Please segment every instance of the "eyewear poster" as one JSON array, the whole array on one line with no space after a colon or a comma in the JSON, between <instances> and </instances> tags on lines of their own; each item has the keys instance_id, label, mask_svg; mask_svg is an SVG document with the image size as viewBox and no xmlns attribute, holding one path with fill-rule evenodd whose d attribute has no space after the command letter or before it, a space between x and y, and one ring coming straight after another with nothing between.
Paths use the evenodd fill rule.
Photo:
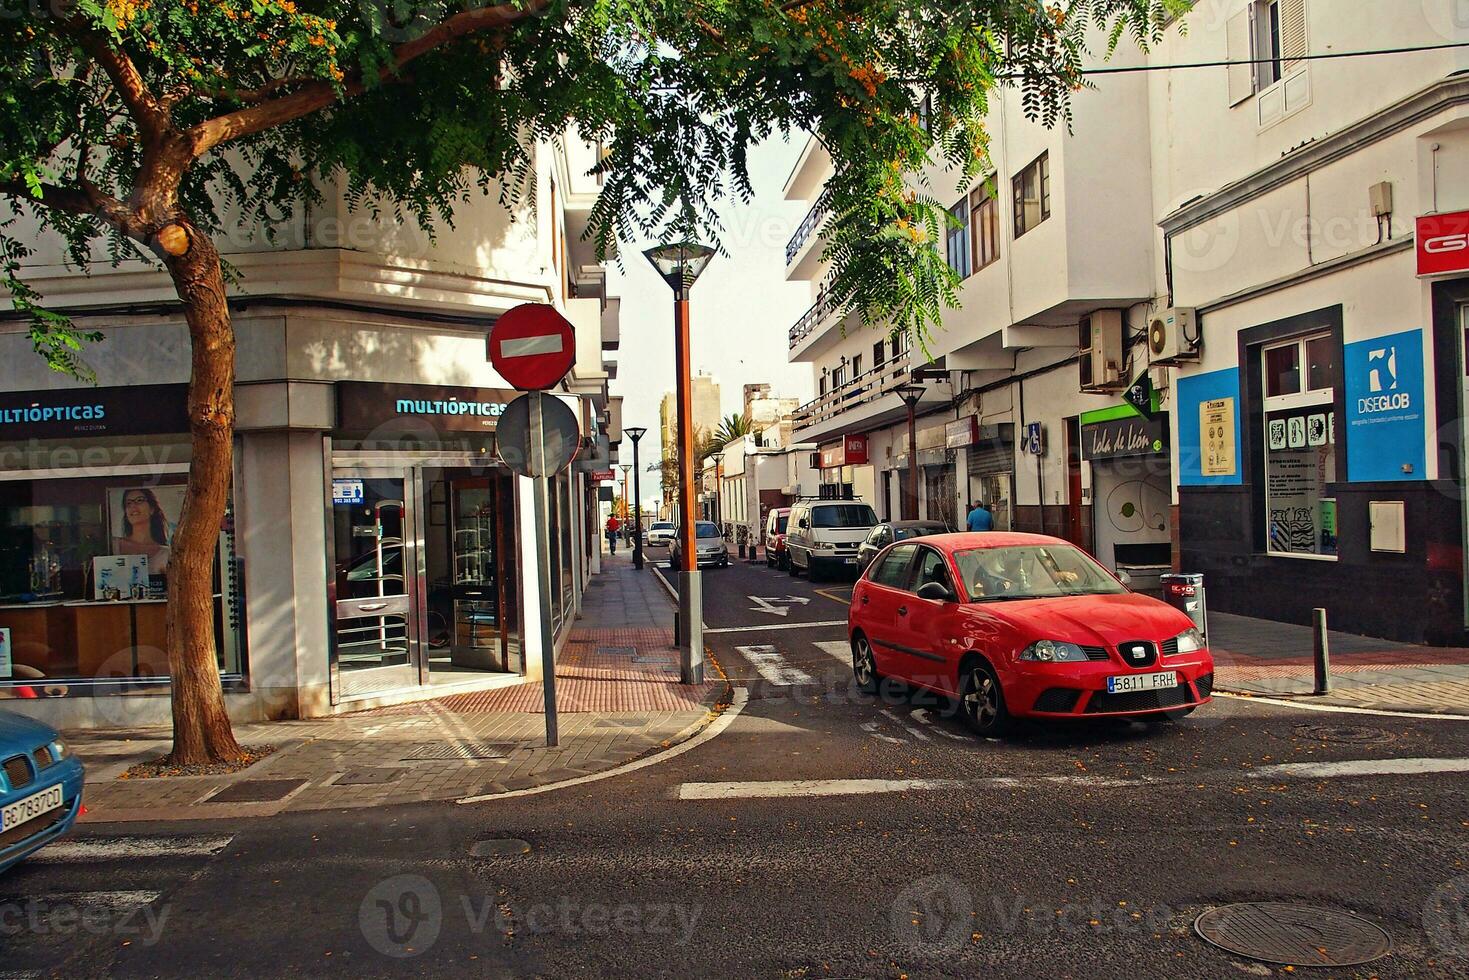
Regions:
<instances>
[{"instance_id":1,"label":"eyewear poster","mask_svg":"<svg viewBox=\"0 0 1469 980\"><path fill-rule=\"evenodd\" d=\"M141 555L148 558L149 575L166 575L172 539L182 510L186 489L182 484L164 486L113 488L108 490L108 510L110 525L110 544L113 555Z\"/></svg>"},{"instance_id":2,"label":"eyewear poster","mask_svg":"<svg viewBox=\"0 0 1469 980\"><path fill-rule=\"evenodd\" d=\"M0 679L7 679L11 678L13 671L10 628L0 628Z\"/></svg>"}]
</instances>

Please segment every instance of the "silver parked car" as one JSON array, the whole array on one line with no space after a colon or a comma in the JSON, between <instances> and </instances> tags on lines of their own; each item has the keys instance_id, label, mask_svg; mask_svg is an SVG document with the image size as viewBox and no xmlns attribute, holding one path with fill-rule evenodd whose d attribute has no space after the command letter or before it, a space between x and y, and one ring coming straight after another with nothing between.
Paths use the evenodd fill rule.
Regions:
<instances>
[{"instance_id":1,"label":"silver parked car","mask_svg":"<svg viewBox=\"0 0 1469 980\"><path fill-rule=\"evenodd\" d=\"M697 521L695 535L696 564L700 567L727 567L729 563L727 544L719 527L711 521ZM680 537L676 534L670 546L670 569L676 569L681 566Z\"/></svg>"}]
</instances>

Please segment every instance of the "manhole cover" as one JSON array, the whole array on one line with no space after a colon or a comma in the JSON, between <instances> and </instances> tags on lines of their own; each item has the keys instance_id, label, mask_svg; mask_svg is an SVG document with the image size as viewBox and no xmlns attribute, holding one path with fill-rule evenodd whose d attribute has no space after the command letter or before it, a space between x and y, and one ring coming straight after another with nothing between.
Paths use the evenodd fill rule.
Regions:
<instances>
[{"instance_id":1,"label":"manhole cover","mask_svg":"<svg viewBox=\"0 0 1469 980\"><path fill-rule=\"evenodd\" d=\"M417 746L401 757L401 761L424 761L478 759L504 759L509 749L505 746L486 743L430 743Z\"/></svg>"},{"instance_id":2,"label":"manhole cover","mask_svg":"<svg viewBox=\"0 0 1469 980\"><path fill-rule=\"evenodd\" d=\"M406 770L402 768L364 768L351 770L343 773L335 779L333 785L376 785L389 783L401 777Z\"/></svg>"},{"instance_id":3,"label":"manhole cover","mask_svg":"<svg viewBox=\"0 0 1469 980\"><path fill-rule=\"evenodd\" d=\"M1297 736L1310 740L1350 744L1362 744L1383 743L1393 741L1395 737L1392 733L1379 729L1361 726L1300 724L1293 727Z\"/></svg>"},{"instance_id":4,"label":"manhole cover","mask_svg":"<svg viewBox=\"0 0 1469 980\"><path fill-rule=\"evenodd\" d=\"M1208 910L1195 920L1195 930L1206 941L1224 950L1256 960L1284 965L1317 967L1350 966L1369 962L1387 954L1391 948L1391 937L1378 926L1352 914L1334 909L1286 903L1261 902L1236 904Z\"/></svg>"},{"instance_id":5,"label":"manhole cover","mask_svg":"<svg viewBox=\"0 0 1469 980\"><path fill-rule=\"evenodd\" d=\"M305 784L306 780L295 780L289 779L275 780L255 779L236 782L210 797L206 802L211 803L237 803L274 802L282 800Z\"/></svg>"},{"instance_id":6,"label":"manhole cover","mask_svg":"<svg viewBox=\"0 0 1469 980\"><path fill-rule=\"evenodd\" d=\"M531 846L525 841L517 839L492 839L477 841L471 844L470 855L474 857L489 857L516 856L531 853Z\"/></svg>"}]
</instances>

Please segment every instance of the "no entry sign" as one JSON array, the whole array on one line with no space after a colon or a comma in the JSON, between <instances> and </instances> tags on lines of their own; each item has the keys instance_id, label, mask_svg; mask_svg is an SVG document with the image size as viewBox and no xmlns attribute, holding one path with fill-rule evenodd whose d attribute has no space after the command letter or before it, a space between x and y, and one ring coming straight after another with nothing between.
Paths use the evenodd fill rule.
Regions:
<instances>
[{"instance_id":1,"label":"no entry sign","mask_svg":"<svg viewBox=\"0 0 1469 980\"><path fill-rule=\"evenodd\" d=\"M524 304L511 309L501 316L492 327L488 340L488 354L493 367L511 386L524 391L545 390L557 384L572 367L575 356L572 324L552 306L545 304Z\"/></svg>"}]
</instances>

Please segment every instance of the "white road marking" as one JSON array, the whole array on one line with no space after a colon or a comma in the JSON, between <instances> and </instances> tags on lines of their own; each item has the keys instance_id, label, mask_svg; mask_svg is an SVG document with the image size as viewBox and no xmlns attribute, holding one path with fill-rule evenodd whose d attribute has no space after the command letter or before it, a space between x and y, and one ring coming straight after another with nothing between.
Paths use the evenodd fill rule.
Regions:
<instances>
[{"instance_id":1,"label":"white road marking","mask_svg":"<svg viewBox=\"0 0 1469 980\"><path fill-rule=\"evenodd\" d=\"M843 640L829 640L825 641L814 641L813 645L824 652L845 664L850 666L852 659L852 652L850 642Z\"/></svg>"},{"instance_id":2,"label":"white road marking","mask_svg":"<svg viewBox=\"0 0 1469 980\"><path fill-rule=\"evenodd\" d=\"M890 709L882 709L880 713L918 739L925 742L931 741L927 735L920 730L904 722Z\"/></svg>"},{"instance_id":3,"label":"white road marking","mask_svg":"<svg viewBox=\"0 0 1469 980\"><path fill-rule=\"evenodd\" d=\"M861 725L861 728L872 738L892 744L907 744L905 739L893 737L881 732L877 731L878 723L874 722L869 722Z\"/></svg>"},{"instance_id":4,"label":"white road marking","mask_svg":"<svg viewBox=\"0 0 1469 980\"><path fill-rule=\"evenodd\" d=\"M935 719L930 714L926 708L916 708L909 714L923 725L929 726L940 735L956 741L967 742L973 741L969 737L950 731L936 723Z\"/></svg>"},{"instance_id":5,"label":"white road marking","mask_svg":"<svg viewBox=\"0 0 1469 980\"><path fill-rule=\"evenodd\" d=\"M780 685L804 685L814 683L813 678L805 672L793 666L771 645L736 646L737 651L747 659L766 681Z\"/></svg>"},{"instance_id":6,"label":"white road marking","mask_svg":"<svg viewBox=\"0 0 1469 980\"><path fill-rule=\"evenodd\" d=\"M847 620L834 621L770 624L730 627L714 628L706 627L703 631L705 635L730 633L753 632L810 628L827 628L837 626L847 626Z\"/></svg>"},{"instance_id":7,"label":"white road marking","mask_svg":"<svg viewBox=\"0 0 1469 980\"><path fill-rule=\"evenodd\" d=\"M1355 760L1332 762L1294 763L1260 767L1248 771L1243 774L1252 778L1298 777L1305 778L1333 778L1388 775L1408 775L1469 772L1469 758L1403 758L1380 760Z\"/></svg>"},{"instance_id":8,"label":"white road marking","mask_svg":"<svg viewBox=\"0 0 1469 980\"><path fill-rule=\"evenodd\" d=\"M1343 705L1317 704L1302 700L1290 700L1245 694L1221 690L1214 690L1213 697L1222 698L1318 712L1368 715L1380 717L1455 722L1469 722L1469 716L1445 714L1374 709Z\"/></svg>"},{"instance_id":9,"label":"white road marking","mask_svg":"<svg viewBox=\"0 0 1469 980\"><path fill-rule=\"evenodd\" d=\"M163 893L155 891L122 890L118 891L101 891L54 893L36 897L44 899L49 907L66 906L108 914L125 913L156 901Z\"/></svg>"},{"instance_id":10,"label":"white road marking","mask_svg":"<svg viewBox=\"0 0 1469 980\"><path fill-rule=\"evenodd\" d=\"M788 615L790 606L796 604L805 605L810 603L809 598L798 596L774 597L763 597L748 595L749 599L758 605L751 607L751 611L763 612L784 617Z\"/></svg>"},{"instance_id":11,"label":"white road marking","mask_svg":"<svg viewBox=\"0 0 1469 980\"><path fill-rule=\"evenodd\" d=\"M826 779L777 781L684 783L679 786L678 799L695 800L806 797L874 794L963 788L967 784L960 780L926 779Z\"/></svg>"},{"instance_id":12,"label":"white road marking","mask_svg":"<svg viewBox=\"0 0 1469 980\"><path fill-rule=\"evenodd\" d=\"M121 837L69 840L47 846L27 860L27 864L70 863L163 857L210 857L222 851L232 840L232 836L196 836L192 837Z\"/></svg>"}]
</instances>

